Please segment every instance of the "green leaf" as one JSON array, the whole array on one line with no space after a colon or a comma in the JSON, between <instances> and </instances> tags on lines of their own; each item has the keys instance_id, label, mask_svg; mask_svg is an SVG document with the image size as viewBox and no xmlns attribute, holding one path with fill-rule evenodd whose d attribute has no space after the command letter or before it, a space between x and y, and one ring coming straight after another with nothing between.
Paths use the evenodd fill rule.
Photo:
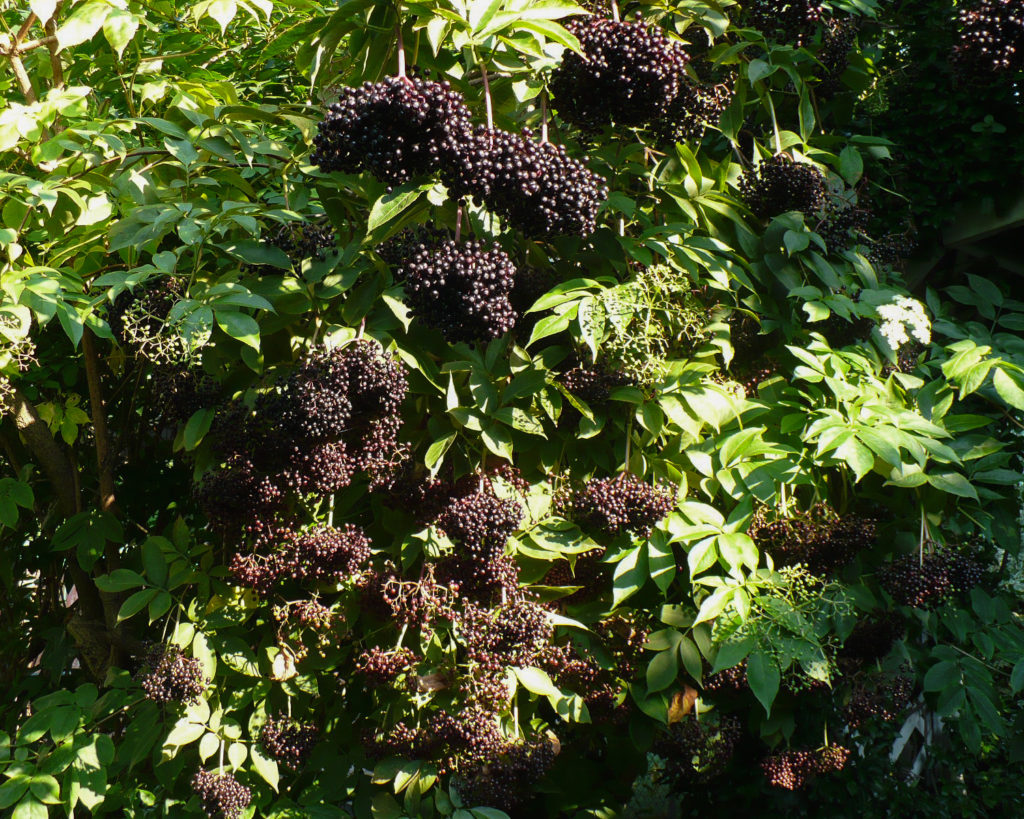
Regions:
<instances>
[{"instance_id":1,"label":"green leaf","mask_svg":"<svg viewBox=\"0 0 1024 819\"><path fill-rule=\"evenodd\" d=\"M778 692L781 680L781 674L775 659L762 651L757 651L748 657L747 670L747 676L752 692L765 709L767 717L771 715L771 707Z\"/></svg>"},{"instance_id":2,"label":"green leaf","mask_svg":"<svg viewBox=\"0 0 1024 819\"><path fill-rule=\"evenodd\" d=\"M646 679L648 691L652 693L664 690L673 684L678 676L678 656L674 648L658 652L647 666Z\"/></svg>"},{"instance_id":3,"label":"green leaf","mask_svg":"<svg viewBox=\"0 0 1024 819\"><path fill-rule=\"evenodd\" d=\"M407 185L395 189L391 193L386 193L374 202L368 218L366 233L371 233L377 228L387 223L414 204L424 192L423 186L411 187Z\"/></svg>"},{"instance_id":4,"label":"green leaf","mask_svg":"<svg viewBox=\"0 0 1024 819\"><path fill-rule=\"evenodd\" d=\"M109 592L120 592L145 585L145 580L139 573L126 569L116 569L108 575L104 575L96 578L96 584L102 591Z\"/></svg>"},{"instance_id":5,"label":"green leaf","mask_svg":"<svg viewBox=\"0 0 1024 819\"><path fill-rule=\"evenodd\" d=\"M122 9L114 8L108 15L103 24L104 34L108 42L120 58L123 53L124 49L134 36L139 26L139 19L132 13Z\"/></svg>"},{"instance_id":6,"label":"green leaf","mask_svg":"<svg viewBox=\"0 0 1024 819\"><path fill-rule=\"evenodd\" d=\"M1024 410L1024 375L1018 372L997 367L993 373L993 385L999 395L1006 403L1019 410Z\"/></svg>"},{"instance_id":7,"label":"green leaf","mask_svg":"<svg viewBox=\"0 0 1024 819\"><path fill-rule=\"evenodd\" d=\"M839 172L850 186L855 186L863 174L863 159L857 148L851 145L843 149L839 156Z\"/></svg>"},{"instance_id":8,"label":"green leaf","mask_svg":"<svg viewBox=\"0 0 1024 819\"><path fill-rule=\"evenodd\" d=\"M432 475L436 473L442 462L443 457L457 437L457 433L453 431L432 443L428 448L424 457L424 465L430 471Z\"/></svg>"},{"instance_id":9,"label":"green leaf","mask_svg":"<svg viewBox=\"0 0 1024 819\"><path fill-rule=\"evenodd\" d=\"M638 546L628 550L625 555L616 565L613 581L613 609L638 592L645 584L648 578L647 567L646 550Z\"/></svg>"},{"instance_id":10,"label":"green leaf","mask_svg":"<svg viewBox=\"0 0 1024 819\"><path fill-rule=\"evenodd\" d=\"M929 669L925 675L923 685L925 691L939 691L961 684L961 672L959 667L956 663L949 661L941 661Z\"/></svg>"},{"instance_id":11,"label":"green leaf","mask_svg":"<svg viewBox=\"0 0 1024 819\"><path fill-rule=\"evenodd\" d=\"M195 449L209 431L216 414L215 409L203 409L195 411L186 423L183 435L183 441L186 451L191 451Z\"/></svg>"},{"instance_id":12,"label":"green leaf","mask_svg":"<svg viewBox=\"0 0 1024 819\"><path fill-rule=\"evenodd\" d=\"M45 805L31 797L19 803L11 815L11 819L47 819L49 812Z\"/></svg>"},{"instance_id":13,"label":"green leaf","mask_svg":"<svg viewBox=\"0 0 1024 819\"><path fill-rule=\"evenodd\" d=\"M978 500L977 492L968 480L961 473L947 472L948 473L930 474L926 477L930 484L941 491L961 497L965 497Z\"/></svg>"},{"instance_id":14,"label":"green leaf","mask_svg":"<svg viewBox=\"0 0 1024 819\"><path fill-rule=\"evenodd\" d=\"M514 672L520 684L530 692L544 697L561 695L559 689L555 686L546 672L540 669L532 668L515 668Z\"/></svg>"},{"instance_id":15,"label":"green leaf","mask_svg":"<svg viewBox=\"0 0 1024 819\"><path fill-rule=\"evenodd\" d=\"M42 774L36 774L31 778L30 785L30 789L33 795L39 800L44 803L51 804L60 804L60 787L58 782L53 776Z\"/></svg>"},{"instance_id":16,"label":"green leaf","mask_svg":"<svg viewBox=\"0 0 1024 819\"><path fill-rule=\"evenodd\" d=\"M253 317L243 313L217 309L215 315L217 324L225 333L258 351L260 347L260 334L259 325Z\"/></svg>"},{"instance_id":17,"label":"green leaf","mask_svg":"<svg viewBox=\"0 0 1024 819\"><path fill-rule=\"evenodd\" d=\"M91 39L100 29L109 13L112 11L112 7L102 0L88 0L90 1L76 7L73 13L56 31L57 45L58 52L70 47L83 43Z\"/></svg>"},{"instance_id":18,"label":"green leaf","mask_svg":"<svg viewBox=\"0 0 1024 819\"><path fill-rule=\"evenodd\" d=\"M199 739L206 733L206 726L190 722L186 717L179 719L166 738L164 742L165 746L175 746L179 747L187 745Z\"/></svg>"},{"instance_id":19,"label":"green leaf","mask_svg":"<svg viewBox=\"0 0 1024 819\"><path fill-rule=\"evenodd\" d=\"M1020 659L1013 668L1010 677L1010 685L1011 691L1015 694L1024 688L1024 659Z\"/></svg>"},{"instance_id":20,"label":"green leaf","mask_svg":"<svg viewBox=\"0 0 1024 819\"><path fill-rule=\"evenodd\" d=\"M159 590L154 588L144 589L131 595L122 605L117 616L118 622L128 619L144 609L156 596Z\"/></svg>"}]
</instances>

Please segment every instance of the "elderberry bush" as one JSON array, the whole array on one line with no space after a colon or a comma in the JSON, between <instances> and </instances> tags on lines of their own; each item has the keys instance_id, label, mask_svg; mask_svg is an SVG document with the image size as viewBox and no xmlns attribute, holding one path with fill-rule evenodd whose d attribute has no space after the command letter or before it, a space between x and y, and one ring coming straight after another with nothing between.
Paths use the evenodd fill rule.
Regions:
<instances>
[{"instance_id":1,"label":"elderberry bush","mask_svg":"<svg viewBox=\"0 0 1024 819\"><path fill-rule=\"evenodd\" d=\"M743 171L739 184L740 196L758 219L767 219L791 211L798 211L812 217L826 206L826 189L824 176L817 168L810 164L794 161L788 154L780 153L760 161L756 168Z\"/></svg>"},{"instance_id":2,"label":"elderberry bush","mask_svg":"<svg viewBox=\"0 0 1024 819\"><path fill-rule=\"evenodd\" d=\"M237 819L251 802L251 790L239 782L232 773L217 774L200 768L192 778L192 788L199 797L203 808L208 817L222 816L226 819Z\"/></svg>"},{"instance_id":3,"label":"elderberry bush","mask_svg":"<svg viewBox=\"0 0 1024 819\"><path fill-rule=\"evenodd\" d=\"M445 240L436 244L421 245L398 266L397 276L404 284L405 292L413 317L429 326L440 330L448 342L494 339L511 330L515 323L515 313L509 300L516 273L511 258L495 244L489 248L477 241L459 242Z\"/></svg>"},{"instance_id":4,"label":"elderberry bush","mask_svg":"<svg viewBox=\"0 0 1024 819\"><path fill-rule=\"evenodd\" d=\"M671 41L660 29L648 25L641 19L631 22L618 22L599 17L574 17L566 22L566 28L580 40L582 54L567 50L560 65L553 73L550 86L559 115L564 119L585 130L595 130L609 123L624 127L639 127L653 123L664 117L686 83L685 68L689 58L679 43Z\"/></svg>"},{"instance_id":5,"label":"elderberry bush","mask_svg":"<svg viewBox=\"0 0 1024 819\"><path fill-rule=\"evenodd\" d=\"M604 179L588 169L585 163L569 156L564 147L547 142L536 143L527 130L520 135L480 127L462 145L451 165L442 169L442 179L454 198L471 196L529 238L542 239L565 235L587 236L595 231L598 208L608 195L608 189Z\"/></svg>"},{"instance_id":6,"label":"elderberry bush","mask_svg":"<svg viewBox=\"0 0 1024 819\"><path fill-rule=\"evenodd\" d=\"M674 492L664 484L652 485L632 474L624 472L610 478L592 479L572 498L572 515L574 520L584 528L609 536L628 531L642 537L649 537L652 530L673 508L675 501Z\"/></svg>"},{"instance_id":7,"label":"elderberry bush","mask_svg":"<svg viewBox=\"0 0 1024 819\"><path fill-rule=\"evenodd\" d=\"M339 171L351 174L365 170L387 185L399 185L413 178L437 171L460 149L470 130L470 113L460 95L448 85L419 78L387 77L381 81L343 90L338 101L330 105L314 139L314 151L310 160L326 172Z\"/></svg>"}]
</instances>

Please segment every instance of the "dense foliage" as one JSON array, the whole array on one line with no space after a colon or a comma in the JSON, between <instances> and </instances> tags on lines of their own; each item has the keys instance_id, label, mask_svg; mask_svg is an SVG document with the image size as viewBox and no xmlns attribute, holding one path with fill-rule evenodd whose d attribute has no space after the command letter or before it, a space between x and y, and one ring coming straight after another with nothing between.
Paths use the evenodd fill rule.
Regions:
<instances>
[{"instance_id":1,"label":"dense foliage","mask_svg":"<svg viewBox=\"0 0 1024 819\"><path fill-rule=\"evenodd\" d=\"M1021 537L1024 309L996 250L964 242L1017 226L1006 205L1019 191L1023 14L1015 0L660 2L579 6L566 0L371 2L35 0L0 10L0 157L0 638L0 811L15 816L431 817L776 815L799 816L1022 815L1018 770L1024 755L1024 550ZM961 225L956 197L970 205L972 234Z\"/></svg>"}]
</instances>

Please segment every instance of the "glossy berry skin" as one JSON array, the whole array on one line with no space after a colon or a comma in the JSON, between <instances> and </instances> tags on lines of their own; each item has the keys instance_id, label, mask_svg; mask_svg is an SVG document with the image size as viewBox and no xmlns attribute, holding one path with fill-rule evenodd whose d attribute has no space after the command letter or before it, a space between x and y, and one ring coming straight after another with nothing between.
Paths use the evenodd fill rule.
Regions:
<instances>
[{"instance_id":1,"label":"glossy berry skin","mask_svg":"<svg viewBox=\"0 0 1024 819\"><path fill-rule=\"evenodd\" d=\"M579 39L583 54L566 51L562 62L553 74L550 86L559 116L583 129L594 130L611 123L626 127L638 127L654 122L664 116L685 82L685 68L688 58L681 45L670 40L660 29L649 26L640 20L633 22L618 22L598 17L575 17L566 21L566 28Z\"/></svg>"},{"instance_id":2,"label":"glossy berry skin","mask_svg":"<svg viewBox=\"0 0 1024 819\"><path fill-rule=\"evenodd\" d=\"M804 564L812 574L823 575L832 573L846 566L856 555L872 546L876 539L876 521L850 514L840 517L829 507L820 503L805 513L768 522L762 512L756 514L747 531L760 548L770 553L778 566Z\"/></svg>"},{"instance_id":3,"label":"glossy berry skin","mask_svg":"<svg viewBox=\"0 0 1024 819\"><path fill-rule=\"evenodd\" d=\"M478 128L460 148L452 164L442 170L442 179L454 198L471 196L514 228L533 239L543 239L566 235L587 236L595 231L598 208L609 194L605 179L590 171L584 162L570 157L563 146L535 142L527 130L518 135L503 131Z\"/></svg>"},{"instance_id":4,"label":"glossy berry skin","mask_svg":"<svg viewBox=\"0 0 1024 819\"><path fill-rule=\"evenodd\" d=\"M878 576L882 586L898 604L925 609L934 609L956 594L965 593L980 583L982 576L981 568L972 557L949 547L939 547L935 551L922 555L906 555L879 569Z\"/></svg>"},{"instance_id":5,"label":"glossy berry skin","mask_svg":"<svg viewBox=\"0 0 1024 819\"><path fill-rule=\"evenodd\" d=\"M390 185L399 185L413 178L436 171L459 149L470 129L470 113L460 95L447 84L416 78L387 77L380 82L344 89L338 102L331 104L314 140L312 162L326 172L336 171L354 173L366 170L380 181Z\"/></svg>"},{"instance_id":6,"label":"glossy berry skin","mask_svg":"<svg viewBox=\"0 0 1024 819\"><path fill-rule=\"evenodd\" d=\"M758 219L767 219L791 211L799 211L809 216L814 216L826 206L826 190L824 176L817 168L809 164L796 162L786 154L781 153L767 159L763 159L756 168L744 171L739 183L740 196Z\"/></svg>"},{"instance_id":7,"label":"glossy berry skin","mask_svg":"<svg viewBox=\"0 0 1024 819\"><path fill-rule=\"evenodd\" d=\"M217 774L200 768L192 778L192 788L199 796L204 810L208 817L222 816L226 819L237 819L251 802L251 790L244 786L231 773Z\"/></svg>"},{"instance_id":8,"label":"glossy berry skin","mask_svg":"<svg viewBox=\"0 0 1024 819\"><path fill-rule=\"evenodd\" d=\"M447 341L452 342L494 339L511 330L515 323L515 315L509 299L516 273L515 268L507 254L495 245L488 247L477 241L457 243L449 239L436 244L423 246L402 262L397 271L398 278L403 281L406 298L415 319L441 331Z\"/></svg>"},{"instance_id":9,"label":"glossy berry skin","mask_svg":"<svg viewBox=\"0 0 1024 819\"><path fill-rule=\"evenodd\" d=\"M787 750L770 756L761 761L761 766L771 786L778 787L793 791L803 788L811 777L840 771L844 768L851 752L848 748L834 744L817 750Z\"/></svg>"},{"instance_id":10,"label":"glossy berry skin","mask_svg":"<svg viewBox=\"0 0 1024 819\"><path fill-rule=\"evenodd\" d=\"M410 669L416 662L418 658L416 654L408 648L402 647L386 651L378 646L374 646L362 652L356 660L356 672L365 679L368 684L373 686L384 685L394 682L402 673Z\"/></svg>"}]
</instances>

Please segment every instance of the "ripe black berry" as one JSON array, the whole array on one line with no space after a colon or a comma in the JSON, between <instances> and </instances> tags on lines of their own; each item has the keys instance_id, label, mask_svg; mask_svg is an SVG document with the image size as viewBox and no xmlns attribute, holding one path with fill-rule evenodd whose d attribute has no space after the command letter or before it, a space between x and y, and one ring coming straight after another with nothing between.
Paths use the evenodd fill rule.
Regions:
<instances>
[{"instance_id":1,"label":"ripe black berry","mask_svg":"<svg viewBox=\"0 0 1024 819\"><path fill-rule=\"evenodd\" d=\"M670 512L675 502L675 495L671 488L664 484L650 485L633 474L624 472L610 478L592 479L574 496L572 503L572 518L583 527L610 536L629 531L641 537L648 537L654 526Z\"/></svg>"},{"instance_id":2,"label":"ripe black berry","mask_svg":"<svg viewBox=\"0 0 1024 819\"><path fill-rule=\"evenodd\" d=\"M260 742L270 755L290 769L297 770L309 755L319 739L319 730L315 725L298 721L282 715L275 717L269 717L260 732Z\"/></svg>"},{"instance_id":3,"label":"ripe black berry","mask_svg":"<svg viewBox=\"0 0 1024 819\"><path fill-rule=\"evenodd\" d=\"M807 45L817 24L821 19L824 6L816 0L752 0L743 6L748 23L771 39L799 46Z\"/></svg>"},{"instance_id":4,"label":"ripe black berry","mask_svg":"<svg viewBox=\"0 0 1024 819\"><path fill-rule=\"evenodd\" d=\"M209 818L221 815L227 819L235 819L247 808L251 801L251 790L240 784L233 774L228 773L216 774L200 768L192 779L192 788L199 796L204 810Z\"/></svg>"},{"instance_id":5,"label":"ripe black berry","mask_svg":"<svg viewBox=\"0 0 1024 819\"><path fill-rule=\"evenodd\" d=\"M148 672L141 678L141 685L148 699L158 702L176 702L188 705L197 703L208 683L198 659L185 656L178 646L169 645L155 647L149 654L145 662Z\"/></svg>"},{"instance_id":6,"label":"ripe black berry","mask_svg":"<svg viewBox=\"0 0 1024 819\"><path fill-rule=\"evenodd\" d=\"M795 161L786 154L781 153L767 159L763 159L755 169L744 171L739 183L740 195L753 213L760 219L767 219L789 211L800 211L809 216L814 216L826 206L825 178L814 165Z\"/></svg>"},{"instance_id":7,"label":"ripe black berry","mask_svg":"<svg viewBox=\"0 0 1024 819\"><path fill-rule=\"evenodd\" d=\"M666 759L666 775L677 788L690 784L703 784L720 775L730 761L741 734L739 721L734 717L723 716L717 722L701 721L689 719L670 725L668 731L655 742L655 752Z\"/></svg>"},{"instance_id":8,"label":"ripe black berry","mask_svg":"<svg viewBox=\"0 0 1024 819\"><path fill-rule=\"evenodd\" d=\"M994 73L1016 71L1024 67L1024 8L1018 0L978 0L972 4L961 8L958 13L960 28L958 43L954 49L954 55L958 62L970 70Z\"/></svg>"}]
</instances>

